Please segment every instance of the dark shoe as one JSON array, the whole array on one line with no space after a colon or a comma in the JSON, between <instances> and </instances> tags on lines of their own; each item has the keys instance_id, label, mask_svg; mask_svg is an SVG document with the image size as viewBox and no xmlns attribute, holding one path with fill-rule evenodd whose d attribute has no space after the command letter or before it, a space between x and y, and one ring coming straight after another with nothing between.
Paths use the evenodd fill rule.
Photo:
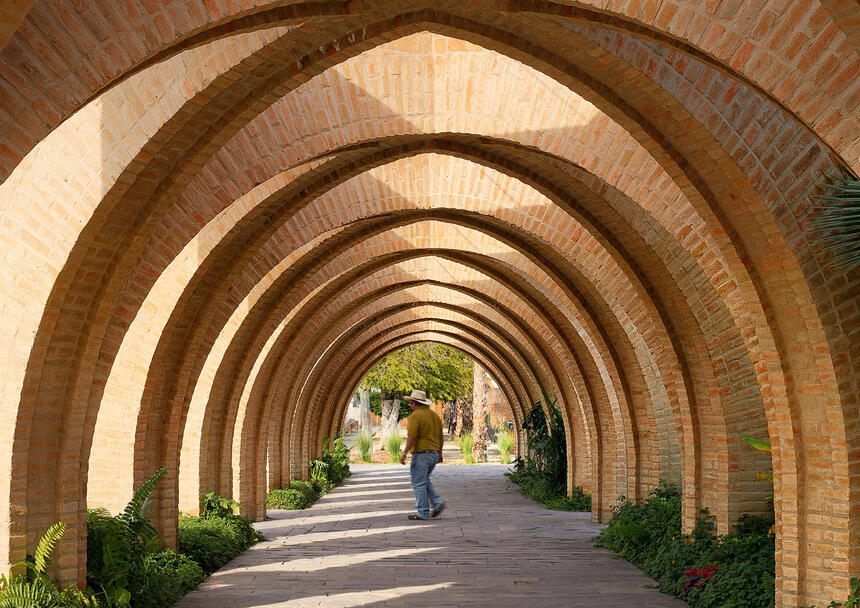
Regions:
<instances>
[{"instance_id":1,"label":"dark shoe","mask_svg":"<svg viewBox=\"0 0 860 608\"><path fill-rule=\"evenodd\" d=\"M432 517L436 517L440 515L442 511L444 511L446 507L447 506L444 502L442 505L432 511L431 516Z\"/></svg>"},{"instance_id":2,"label":"dark shoe","mask_svg":"<svg viewBox=\"0 0 860 608\"><path fill-rule=\"evenodd\" d=\"M424 520L426 519L422 518L416 514L410 514L406 519L416 521L414 520L426 521Z\"/></svg>"}]
</instances>

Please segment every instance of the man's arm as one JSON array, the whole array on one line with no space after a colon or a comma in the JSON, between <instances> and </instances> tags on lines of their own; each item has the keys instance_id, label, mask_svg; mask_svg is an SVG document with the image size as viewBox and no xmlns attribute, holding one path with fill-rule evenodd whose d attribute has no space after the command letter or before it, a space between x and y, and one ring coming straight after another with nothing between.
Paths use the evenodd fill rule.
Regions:
<instances>
[{"instance_id":1,"label":"man's arm","mask_svg":"<svg viewBox=\"0 0 860 608\"><path fill-rule=\"evenodd\" d=\"M400 461L401 464L405 464L406 456L414 446L417 440L417 437L408 436L405 448L401 454Z\"/></svg>"},{"instance_id":2,"label":"man's arm","mask_svg":"<svg viewBox=\"0 0 860 608\"><path fill-rule=\"evenodd\" d=\"M440 464L443 460L444 437L444 431L440 426L439 438L439 442L440 448L438 453L439 455L438 461Z\"/></svg>"}]
</instances>

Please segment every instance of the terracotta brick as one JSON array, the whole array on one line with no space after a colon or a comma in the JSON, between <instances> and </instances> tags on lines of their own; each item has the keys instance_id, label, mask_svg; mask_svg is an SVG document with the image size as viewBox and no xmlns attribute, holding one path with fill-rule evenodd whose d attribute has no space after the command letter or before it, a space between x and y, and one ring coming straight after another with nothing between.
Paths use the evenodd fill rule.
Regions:
<instances>
[{"instance_id":1,"label":"terracotta brick","mask_svg":"<svg viewBox=\"0 0 860 608\"><path fill-rule=\"evenodd\" d=\"M241 498L249 517L263 518L266 488L307 474L307 461L338 426L351 391L375 359L411 341L438 340L470 352L498 378L518 420L544 387L558 394L568 433L569 480L594 492L594 519L605 520L618 495L641 497L662 477L680 482L687 529L702 506L712 509L721 532L743 511L763 510L766 488L752 478L771 463L736 440L743 432L772 439L777 521L777 605L823 604L841 594L860 567L860 452L857 275L832 269L807 227L818 182L842 163L858 169L857 9L834 0L760 3L635 1L562 3L477 2L245 3L142 2L126 6L55 1L13 3L0 9L0 269L0 335L7 346L0 372L0 452L7 481L0 485L0 568L20 558L53 520L71 524L55 562L58 574L82 580L85 563L84 509L89 504L120 508L136 485L162 464L170 470L152 508L167 543L174 543L177 509L194 509L200 492L214 490Z\"/></svg>"}]
</instances>

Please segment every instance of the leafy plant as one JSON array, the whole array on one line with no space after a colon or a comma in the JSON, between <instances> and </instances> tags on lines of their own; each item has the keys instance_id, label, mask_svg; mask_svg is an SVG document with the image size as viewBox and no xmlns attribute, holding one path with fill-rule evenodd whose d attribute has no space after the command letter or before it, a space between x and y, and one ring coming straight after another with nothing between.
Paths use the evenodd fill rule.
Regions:
<instances>
[{"instance_id":1,"label":"leafy plant","mask_svg":"<svg viewBox=\"0 0 860 608\"><path fill-rule=\"evenodd\" d=\"M683 598L693 606L704 608L771 608L774 604L774 538L767 532L772 523L770 519L745 515L735 522L733 533L723 536L715 536L713 518L704 510L692 534L683 534L681 526L681 497L676 487L661 482L641 504L624 499L614 508L611 522L597 535L597 544L610 549L639 567L657 581L661 590Z\"/></svg>"},{"instance_id":2,"label":"leafy plant","mask_svg":"<svg viewBox=\"0 0 860 608\"><path fill-rule=\"evenodd\" d=\"M770 441L755 439L744 434L740 439L757 450L772 453L772 447ZM770 471L756 474L756 479L767 481L772 485L774 484L773 475ZM774 500L774 492L765 497L769 500Z\"/></svg>"},{"instance_id":3,"label":"leafy plant","mask_svg":"<svg viewBox=\"0 0 860 608\"><path fill-rule=\"evenodd\" d=\"M268 492L266 503L268 508L276 509L299 510L309 507L312 503L304 493L296 489L273 489Z\"/></svg>"},{"instance_id":4,"label":"leafy plant","mask_svg":"<svg viewBox=\"0 0 860 608\"><path fill-rule=\"evenodd\" d=\"M146 555L144 559L144 577L146 581L145 587L148 592L134 599L134 608L159 608L170 605L182 596L194 589L204 580L206 576L199 564L189 557L168 549L161 552Z\"/></svg>"},{"instance_id":5,"label":"leafy plant","mask_svg":"<svg viewBox=\"0 0 860 608\"><path fill-rule=\"evenodd\" d=\"M357 438L357 444L359 449L361 462L366 463L371 463L372 437L368 432L361 432Z\"/></svg>"},{"instance_id":6,"label":"leafy plant","mask_svg":"<svg viewBox=\"0 0 860 608\"><path fill-rule=\"evenodd\" d=\"M201 497L201 515L205 517L213 516L217 517L221 517L233 515L239 515L241 507L239 502L229 498L223 497L214 492L210 492Z\"/></svg>"},{"instance_id":7,"label":"leafy plant","mask_svg":"<svg viewBox=\"0 0 860 608\"><path fill-rule=\"evenodd\" d=\"M500 452L500 464L510 464L510 454L514 446L514 438L513 433L506 429L497 431L496 442Z\"/></svg>"},{"instance_id":8,"label":"leafy plant","mask_svg":"<svg viewBox=\"0 0 860 608\"><path fill-rule=\"evenodd\" d=\"M401 454L402 436L398 433L394 433L388 437L386 446L388 453L388 462L394 464L399 463Z\"/></svg>"},{"instance_id":9,"label":"leafy plant","mask_svg":"<svg viewBox=\"0 0 860 608\"><path fill-rule=\"evenodd\" d=\"M180 518L178 529L178 545L180 553L189 557L201 567L204 572L209 573L214 572L253 544L263 539L261 535L255 531L248 520L242 517L230 515L222 517L193 517L185 516Z\"/></svg>"},{"instance_id":10,"label":"leafy plant","mask_svg":"<svg viewBox=\"0 0 860 608\"><path fill-rule=\"evenodd\" d=\"M463 454L465 463L470 464L475 464L475 458L473 453L474 441L472 434L468 432L464 432L458 437L457 442Z\"/></svg>"},{"instance_id":11,"label":"leafy plant","mask_svg":"<svg viewBox=\"0 0 860 608\"><path fill-rule=\"evenodd\" d=\"M144 563L147 554L158 552L163 547L156 530L145 515L158 482L166 475L166 469L162 468L152 475L134 494L130 501L121 513L113 518L105 509L91 510L87 513L88 550L87 555L87 583L98 591L110 605L120 607L127 606L148 593Z\"/></svg>"},{"instance_id":12,"label":"leafy plant","mask_svg":"<svg viewBox=\"0 0 860 608\"><path fill-rule=\"evenodd\" d=\"M47 569L51 560L51 555L66 529L66 524L61 521L50 526L40 539L33 554L28 556L14 567L24 568L24 574L8 578L4 575L0 576L0 608L97 608L99 604L95 598L73 587L61 591L47 576Z\"/></svg>"},{"instance_id":13,"label":"leafy plant","mask_svg":"<svg viewBox=\"0 0 860 608\"><path fill-rule=\"evenodd\" d=\"M813 232L825 234L817 239L825 249L833 254L833 263L849 270L860 265L860 181L848 175L840 177L831 176L831 182L824 185L830 192L812 197L824 202L816 211L811 223Z\"/></svg>"},{"instance_id":14,"label":"leafy plant","mask_svg":"<svg viewBox=\"0 0 860 608\"><path fill-rule=\"evenodd\" d=\"M591 511L591 496L580 487L574 487L570 496L567 495L567 454L565 433L563 419L554 399L543 391L544 402L536 402L523 419L523 427L528 434L526 456L514 460L514 469L506 474L519 488L520 493L544 504L550 509L570 511Z\"/></svg>"}]
</instances>

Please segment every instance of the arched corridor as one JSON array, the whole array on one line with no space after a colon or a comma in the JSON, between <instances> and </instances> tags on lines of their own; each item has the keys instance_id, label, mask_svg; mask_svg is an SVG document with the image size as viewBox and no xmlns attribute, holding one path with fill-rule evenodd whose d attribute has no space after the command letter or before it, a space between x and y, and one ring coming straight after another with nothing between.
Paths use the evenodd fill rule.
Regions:
<instances>
[{"instance_id":1,"label":"arched corridor","mask_svg":"<svg viewBox=\"0 0 860 608\"><path fill-rule=\"evenodd\" d=\"M545 389L558 397L567 435L568 481L593 493L593 522L606 522L620 495L642 499L663 478L681 486L685 530L706 507L722 533L744 512L776 514L776 605L797 608L843 596L860 569L860 286L860 273L839 268L810 227L827 176L860 171L860 7L840 0L703 1L358 0L110 1L25 0L0 9L0 364L0 573L24 557L47 527L58 520L70 526L54 558L57 577L85 580L87 506L118 510L153 470L168 468L150 512L167 545L175 545L179 512L194 513L207 491L234 497L251 520L264 520L266 491L308 476L308 462L337 431L355 387L373 363L403 345L429 340L469 353L497 379L517 422ZM741 443L742 434L771 441L772 458ZM773 488L755 477L772 471Z\"/></svg>"}]
</instances>

